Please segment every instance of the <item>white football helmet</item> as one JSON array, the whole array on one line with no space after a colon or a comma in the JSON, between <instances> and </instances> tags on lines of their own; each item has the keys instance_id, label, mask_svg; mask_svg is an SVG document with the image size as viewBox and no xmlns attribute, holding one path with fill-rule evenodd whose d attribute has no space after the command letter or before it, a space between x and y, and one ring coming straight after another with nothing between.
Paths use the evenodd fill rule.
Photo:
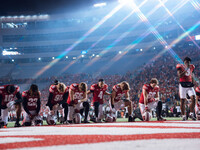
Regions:
<instances>
[{"instance_id":1,"label":"white football helmet","mask_svg":"<svg viewBox=\"0 0 200 150\"><path fill-rule=\"evenodd\" d=\"M142 116L144 121L150 121L151 120L151 116L152 117L150 112L146 111L147 112L144 112Z\"/></svg>"},{"instance_id":2,"label":"white football helmet","mask_svg":"<svg viewBox=\"0 0 200 150\"><path fill-rule=\"evenodd\" d=\"M79 113L75 113L74 116L74 123L76 124L80 124L81 122L81 114Z\"/></svg>"},{"instance_id":3,"label":"white football helmet","mask_svg":"<svg viewBox=\"0 0 200 150\"><path fill-rule=\"evenodd\" d=\"M48 114L47 119L48 120L46 120L48 125L56 125L57 119L58 118L54 115L52 115Z\"/></svg>"}]
</instances>

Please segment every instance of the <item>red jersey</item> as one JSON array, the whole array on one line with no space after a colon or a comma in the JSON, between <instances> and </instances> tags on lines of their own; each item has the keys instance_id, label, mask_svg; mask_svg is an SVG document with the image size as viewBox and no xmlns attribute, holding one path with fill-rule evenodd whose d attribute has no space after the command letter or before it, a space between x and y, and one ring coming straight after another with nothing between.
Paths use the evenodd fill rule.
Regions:
<instances>
[{"instance_id":1,"label":"red jersey","mask_svg":"<svg viewBox=\"0 0 200 150\"><path fill-rule=\"evenodd\" d=\"M71 89L74 93L73 97L73 101L71 101L70 94L69 94L67 102L69 105L78 104L78 100L83 99L84 92L79 90L79 84L73 83L75 84L71 84L70 87L70 91Z\"/></svg>"},{"instance_id":2,"label":"red jersey","mask_svg":"<svg viewBox=\"0 0 200 150\"><path fill-rule=\"evenodd\" d=\"M198 88L197 86L195 90L196 92L196 93L199 97L198 101L197 99L198 103L197 101L197 106L200 107L200 85Z\"/></svg>"},{"instance_id":3,"label":"red jersey","mask_svg":"<svg viewBox=\"0 0 200 150\"><path fill-rule=\"evenodd\" d=\"M188 69L184 64L177 64L176 69L177 67L177 71L179 68L182 72L186 70L187 70L184 76L183 76L178 80L181 82L192 82L192 74L195 68L195 66L191 64Z\"/></svg>"},{"instance_id":4,"label":"red jersey","mask_svg":"<svg viewBox=\"0 0 200 150\"><path fill-rule=\"evenodd\" d=\"M155 101L155 96L159 91L159 86L157 86L154 88L151 87L150 84L145 84L143 87L144 91L145 89L147 93L148 103L150 103L154 101ZM139 103L144 104L144 96L142 91L140 98Z\"/></svg>"},{"instance_id":5,"label":"red jersey","mask_svg":"<svg viewBox=\"0 0 200 150\"><path fill-rule=\"evenodd\" d=\"M29 92L30 91L25 91L22 93L22 97L25 98L26 98L27 102L27 106L26 106L29 111L32 111L37 109L37 103L40 98L41 93L39 91L39 95L35 95L31 96Z\"/></svg>"},{"instance_id":6,"label":"red jersey","mask_svg":"<svg viewBox=\"0 0 200 150\"><path fill-rule=\"evenodd\" d=\"M51 104L54 105L58 103L63 100L63 95L69 91L69 89L67 86L66 88L64 92L65 93L60 93L57 89L56 85L51 85L49 89L49 92L52 93L53 93L53 97L51 101Z\"/></svg>"},{"instance_id":7,"label":"red jersey","mask_svg":"<svg viewBox=\"0 0 200 150\"><path fill-rule=\"evenodd\" d=\"M121 85L116 84L118 85L114 85L112 90L116 92L116 95L114 99L114 102L117 102L121 100L125 95L126 93L127 95L128 91L122 91L121 87L119 86Z\"/></svg>"},{"instance_id":8,"label":"red jersey","mask_svg":"<svg viewBox=\"0 0 200 150\"><path fill-rule=\"evenodd\" d=\"M95 91L93 93L93 104L95 102L99 102L101 104L105 103L103 101L103 97L108 88L108 85L106 84L102 87L104 88L101 88L97 85L99 84L93 84L90 89L91 91Z\"/></svg>"},{"instance_id":9,"label":"red jersey","mask_svg":"<svg viewBox=\"0 0 200 150\"><path fill-rule=\"evenodd\" d=\"M2 85L4 86L0 86L0 95L2 95L2 99L1 106L5 106L4 107L8 104L6 103L10 103L9 102L14 100L15 96L20 90L19 86L15 85L14 85L16 89L15 89L14 93L10 94L6 91L7 86L10 86L8 85Z\"/></svg>"}]
</instances>

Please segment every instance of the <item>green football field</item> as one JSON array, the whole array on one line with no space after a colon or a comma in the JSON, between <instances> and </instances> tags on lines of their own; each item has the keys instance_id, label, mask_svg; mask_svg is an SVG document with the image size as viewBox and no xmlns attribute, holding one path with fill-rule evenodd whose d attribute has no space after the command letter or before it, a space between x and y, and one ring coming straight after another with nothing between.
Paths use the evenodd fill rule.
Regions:
<instances>
[{"instance_id":1,"label":"green football field","mask_svg":"<svg viewBox=\"0 0 200 150\"><path fill-rule=\"evenodd\" d=\"M182 120L182 118L178 117L169 117L164 119L171 120ZM127 122L128 120L128 118L119 118L118 117L117 122ZM8 122L8 126L6 127L14 127L15 122ZM43 125L47 125L46 121L44 119L43 124ZM156 121L157 119L156 118L152 118L151 121ZM141 121L138 119L134 120L137 121ZM61 123L57 122L57 126L58 125ZM92 121L91 123L93 123Z\"/></svg>"}]
</instances>

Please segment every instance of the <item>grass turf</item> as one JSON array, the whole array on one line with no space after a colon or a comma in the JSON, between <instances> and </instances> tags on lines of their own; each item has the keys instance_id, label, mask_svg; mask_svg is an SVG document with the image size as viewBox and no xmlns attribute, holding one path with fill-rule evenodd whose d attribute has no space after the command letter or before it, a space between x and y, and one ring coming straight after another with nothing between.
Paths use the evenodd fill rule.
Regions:
<instances>
[{"instance_id":1,"label":"grass turf","mask_svg":"<svg viewBox=\"0 0 200 150\"><path fill-rule=\"evenodd\" d=\"M164 119L167 119L167 121L174 120L182 120L182 118L178 117L168 117ZM117 122L127 122L128 120L128 118L119 118L118 117ZM7 128L8 127L9 128L10 127L14 127L15 122L8 122ZM156 118L152 118L151 121L155 121L158 119ZM43 125L47 125L46 121L43 121ZM141 121L138 119L134 120L137 121ZM58 125L61 123L57 122L57 126ZM92 121L91 123L93 123Z\"/></svg>"}]
</instances>

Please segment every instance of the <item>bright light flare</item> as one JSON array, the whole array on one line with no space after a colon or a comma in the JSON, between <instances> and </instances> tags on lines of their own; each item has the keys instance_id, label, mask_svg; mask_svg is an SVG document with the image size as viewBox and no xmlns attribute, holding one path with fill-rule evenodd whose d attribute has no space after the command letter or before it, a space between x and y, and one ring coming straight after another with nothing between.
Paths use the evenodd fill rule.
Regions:
<instances>
[{"instance_id":1,"label":"bright light flare","mask_svg":"<svg viewBox=\"0 0 200 150\"><path fill-rule=\"evenodd\" d=\"M107 5L107 3L98 3L93 5L95 7L103 7Z\"/></svg>"}]
</instances>

